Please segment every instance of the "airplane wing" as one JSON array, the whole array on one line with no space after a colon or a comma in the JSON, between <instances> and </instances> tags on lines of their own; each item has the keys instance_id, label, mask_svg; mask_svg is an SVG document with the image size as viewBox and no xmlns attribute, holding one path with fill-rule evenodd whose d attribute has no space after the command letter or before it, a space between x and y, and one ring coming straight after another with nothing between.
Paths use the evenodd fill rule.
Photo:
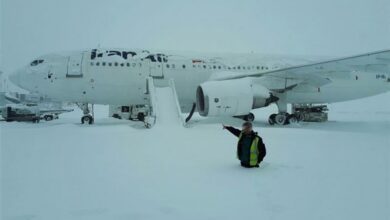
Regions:
<instances>
[{"instance_id":1,"label":"airplane wing","mask_svg":"<svg viewBox=\"0 0 390 220\"><path fill-rule=\"evenodd\" d=\"M321 62L295 66L259 73L242 73L238 74L233 72L221 72L212 75L210 79L215 81L222 80L237 79L247 77L254 77L256 82L257 81L271 90L282 92L293 88L299 84L306 84L315 87L320 87L332 82L331 78L351 78L353 71L371 72L388 72L390 69L390 50L384 50L382 51L368 53L360 55L336 59Z\"/></svg>"}]
</instances>

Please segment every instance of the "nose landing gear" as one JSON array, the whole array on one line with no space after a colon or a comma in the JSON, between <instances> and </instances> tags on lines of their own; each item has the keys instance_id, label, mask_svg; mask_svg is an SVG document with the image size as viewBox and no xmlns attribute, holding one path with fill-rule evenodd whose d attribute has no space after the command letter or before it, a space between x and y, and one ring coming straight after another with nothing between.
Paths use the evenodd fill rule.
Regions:
<instances>
[{"instance_id":1,"label":"nose landing gear","mask_svg":"<svg viewBox=\"0 0 390 220\"><path fill-rule=\"evenodd\" d=\"M87 114L89 115L85 115L81 117L81 123L84 124L84 123L88 124L92 124L94 123L94 119L91 115Z\"/></svg>"},{"instance_id":2,"label":"nose landing gear","mask_svg":"<svg viewBox=\"0 0 390 220\"><path fill-rule=\"evenodd\" d=\"M81 118L81 123L84 124L93 124L94 122L94 116L93 118L94 112L94 107L92 103L90 108L88 103L76 103L78 107L82 110L84 115ZM92 114L89 113L93 112L92 113Z\"/></svg>"}]
</instances>

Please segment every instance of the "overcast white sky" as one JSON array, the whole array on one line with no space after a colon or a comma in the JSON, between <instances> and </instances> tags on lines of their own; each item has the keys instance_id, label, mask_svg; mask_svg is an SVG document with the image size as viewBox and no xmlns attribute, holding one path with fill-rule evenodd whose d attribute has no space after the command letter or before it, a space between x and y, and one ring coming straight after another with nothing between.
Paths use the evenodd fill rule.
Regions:
<instances>
[{"instance_id":1,"label":"overcast white sky","mask_svg":"<svg viewBox=\"0 0 390 220\"><path fill-rule=\"evenodd\" d=\"M2 61L1 68L7 73L29 62L35 57L50 52L98 47L111 47L138 48L214 52L255 52L260 53L343 56L351 55L390 48L390 0L384 0L243 0L197 1L175 0L152 1L109 0L1 0L1 45Z\"/></svg>"}]
</instances>

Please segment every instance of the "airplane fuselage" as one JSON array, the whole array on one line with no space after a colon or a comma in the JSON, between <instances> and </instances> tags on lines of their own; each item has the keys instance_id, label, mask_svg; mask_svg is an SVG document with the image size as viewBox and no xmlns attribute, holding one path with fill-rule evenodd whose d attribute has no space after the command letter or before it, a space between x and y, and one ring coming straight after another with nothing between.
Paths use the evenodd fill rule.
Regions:
<instances>
[{"instance_id":1,"label":"airplane fuselage","mask_svg":"<svg viewBox=\"0 0 390 220\"><path fill-rule=\"evenodd\" d=\"M43 56L35 60L22 71L28 73L16 79L22 88L45 95L55 100L86 103L121 105L136 104L148 104L146 79L153 76L155 86L167 86L170 79L174 79L180 104L183 110L187 111L196 99L196 89L200 84L209 80L214 74L224 72L243 74L260 73L296 65L302 65L312 62L304 59L290 59L274 57L270 58L248 54L240 59L219 57L208 57L196 55L189 55L183 56L155 53L144 50L109 50L95 49L88 51L73 52L66 54L54 54ZM352 69L345 71L330 71L325 75L332 83L319 87L303 83L285 92L285 101L289 103L332 103L365 97L389 91L389 76L387 72L373 69L366 70L358 69ZM272 90L272 85L263 85ZM260 78L257 83L262 84Z\"/></svg>"}]
</instances>

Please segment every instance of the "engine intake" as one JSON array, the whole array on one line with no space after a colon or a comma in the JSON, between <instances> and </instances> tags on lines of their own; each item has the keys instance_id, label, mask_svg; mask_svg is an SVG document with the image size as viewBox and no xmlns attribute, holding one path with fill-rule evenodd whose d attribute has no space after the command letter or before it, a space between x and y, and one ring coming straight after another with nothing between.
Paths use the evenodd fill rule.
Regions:
<instances>
[{"instance_id":1,"label":"engine intake","mask_svg":"<svg viewBox=\"0 0 390 220\"><path fill-rule=\"evenodd\" d=\"M201 116L235 116L248 114L252 109L266 106L275 101L279 98L272 95L268 89L258 84L253 84L249 78L243 78L245 79L240 79L220 81L212 81L206 82L198 86L196 93L196 98L198 111Z\"/></svg>"}]
</instances>

